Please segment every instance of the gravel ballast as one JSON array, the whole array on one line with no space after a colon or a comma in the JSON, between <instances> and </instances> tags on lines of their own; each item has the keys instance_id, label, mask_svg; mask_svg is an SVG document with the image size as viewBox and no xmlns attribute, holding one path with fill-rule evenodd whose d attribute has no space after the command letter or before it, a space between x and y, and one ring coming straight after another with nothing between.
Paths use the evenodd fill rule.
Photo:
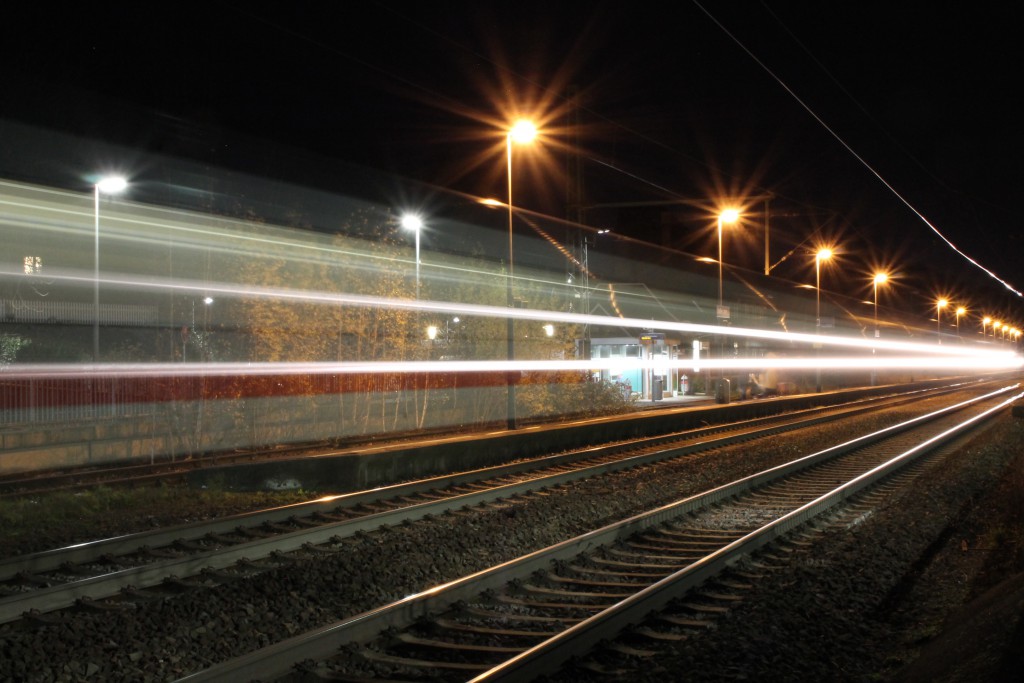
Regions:
<instances>
[{"instance_id":1,"label":"gravel ballast","mask_svg":"<svg viewBox=\"0 0 1024 683\"><path fill-rule=\"evenodd\" d=\"M324 558L304 558L250 579L197 590L112 613L75 612L65 623L37 626L21 622L0 627L0 680L61 681L157 681L177 677L222 660L551 544L650 507L697 492L842 440L849 427L826 427L801 436L776 437L758 446L740 445L657 468L642 468L529 496L468 514L447 515L419 523L352 538L339 552ZM953 491L979 496L999 479L1006 453L958 459L977 482L970 486L959 480L944 487L939 467L927 475L936 477L934 493L905 504L922 507L906 514L920 520L908 528L893 522L878 528L879 521L904 509L894 502L847 536L836 535L838 547L800 568L800 594L818 605L817 593L847 595L834 609L860 614L865 608L877 622L878 596L898 584L906 569L964 507ZM893 627L888 638L875 636L860 618L856 624L810 626L805 611L773 614L771 604L746 631L737 609L711 637L723 636L719 658L732 664L720 674L723 679L735 675L737 662L781 681L782 671L771 668L774 635L806 628L803 639L862 642L872 646L868 657L837 656L832 672L893 673L899 668L890 663ZM852 576L830 577L830 570L872 545L887 549L875 572L869 559ZM682 670L712 671L711 647L695 653L680 652ZM857 419L858 424L879 428L922 411L908 408ZM779 586L780 598L790 599L794 590ZM821 647L807 647L803 659ZM1021 429L1012 423L999 429Z\"/></svg>"}]
</instances>

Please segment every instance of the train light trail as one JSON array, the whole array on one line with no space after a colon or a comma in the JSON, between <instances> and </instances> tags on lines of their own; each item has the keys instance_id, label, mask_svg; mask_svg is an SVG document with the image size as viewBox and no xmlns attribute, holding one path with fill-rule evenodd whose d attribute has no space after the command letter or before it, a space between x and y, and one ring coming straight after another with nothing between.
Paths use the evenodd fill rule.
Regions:
<instances>
[{"instance_id":1,"label":"train light trail","mask_svg":"<svg viewBox=\"0 0 1024 683\"><path fill-rule=\"evenodd\" d=\"M403 361L256 363L165 363L82 365L76 364L29 364L9 366L0 374L4 379L86 378L91 377L234 377L280 375L374 375L434 373L449 375L455 373L559 372L570 371L592 372L606 369L617 373L635 369L660 371L692 368L693 358L628 359L455 361L451 360ZM865 356L819 357L815 355L767 358L707 358L700 361L701 369L718 369L730 371L809 370L819 367L833 371L869 370L873 367L897 370L982 371L1016 371L1024 367L1024 358L1014 353L988 357L966 356L928 356L914 355L877 357Z\"/></svg>"},{"instance_id":2,"label":"train light trail","mask_svg":"<svg viewBox=\"0 0 1024 683\"><path fill-rule=\"evenodd\" d=\"M913 354L954 355L989 357L1006 353L982 346L942 346L931 343L890 340L877 340L860 337L792 332L672 321L572 313L542 309L516 308L460 302L425 301L357 294L268 287L256 287L230 283L218 283L150 277L110 275L102 280L104 284L138 292L149 291L244 299L270 299L327 305L432 312L444 315L475 316L503 319L509 317L546 323L558 323L669 331L703 336L726 335L734 338L755 339L785 343L863 349ZM72 283L91 283L91 276L78 272L53 270L48 275L51 280ZM17 275L20 271L0 267L0 276ZM1004 325L997 321L994 326Z\"/></svg>"}]
</instances>

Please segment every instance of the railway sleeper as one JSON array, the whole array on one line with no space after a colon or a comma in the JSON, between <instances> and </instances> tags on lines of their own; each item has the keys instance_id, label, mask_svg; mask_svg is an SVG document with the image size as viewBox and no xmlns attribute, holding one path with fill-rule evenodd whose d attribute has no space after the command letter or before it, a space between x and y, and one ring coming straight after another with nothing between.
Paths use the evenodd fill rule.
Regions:
<instances>
[{"instance_id":1,"label":"railway sleeper","mask_svg":"<svg viewBox=\"0 0 1024 683\"><path fill-rule=\"evenodd\" d=\"M664 564L650 563L628 562L596 557L590 557L589 561L602 566L620 567L634 569L654 569L663 570L668 574L688 566L689 563L677 564Z\"/></svg>"},{"instance_id":2,"label":"railway sleeper","mask_svg":"<svg viewBox=\"0 0 1024 683\"><path fill-rule=\"evenodd\" d=\"M719 605L714 605L695 602L689 600L684 602L680 603L680 607L684 608L693 612L700 614L723 614L728 612L731 608L727 606Z\"/></svg>"},{"instance_id":3,"label":"railway sleeper","mask_svg":"<svg viewBox=\"0 0 1024 683\"><path fill-rule=\"evenodd\" d=\"M705 619L698 619L691 616L682 616L675 614L658 613L652 616L652 619L685 628L700 629L709 629L713 627L714 623Z\"/></svg>"},{"instance_id":4,"label":"railway sleeper","mask_svg":"<svg viewBox=\"0 0 1024 683\"><path fill-rule=\"evenodd\" d=\"M703 558L706 553L702 550L693 548L688 546L664 546L628 541L625 545L637 550L658 553L671 553L668 558L673 560L677 560L695 561Z\"/></svg>"},{"instance_id":5,"label":"railway sleeper","mask_svg":"<svg viewBox=\"0 0 1024 683\"><path fill-rule=\"evenodd\" d=\"M149 590L141 589L134 586L125 586L119 592L121 598L135 602L142 603L150 603L164 600L167 596L163 594Z\"/></svg>"},{"instance_id":6,"label":"railway sleeper","mask_svg":"<svg viewBox=\"0 0 1024 683\"><path fill-rule=\"evenodd\" d=\"M665 527L659 530L659 533L669 536L683 538L691 538L700 540L705 539L712 539L727 543L743 536L747 532L738 530L710 529L684 528Z\"/></svg>"},{"instance_id":7,"label":"railway sleeper","mask_svg":"<svg viewBox=\"0 0 1024 683\"><path fill-rule=\"evenodd\" d=\"M634 658L650 658L660 654L654 650L648 650L636 648L617 642L610 642L605 645L605 650L610 650L619 654Z\"/></svg>"},{"instance_id":8,"label":"railway sleeper","mask_svg":"<svg viewBox=\"0 0 1024 683\"><path fill-rule=\"evenodd\" d=\"M59 571L66 574L80 576L91 576L94 572L87 567L87 566L70 562L64 562L59 566Z\"/></svg>"},{"instance_id":9,"label":"railway sleeper","mask_svg":"<svg viewBox=\"0 0 1024 683\"><path fill-rule=\"evenodd\" d=\"M591 672L610 679L618 679L634 673L636 670L619 667L612 668L592 659L588 659L576 665L580 669Z\"/></svg>"},{"instance_id":10,"label":"railway sleeper","mask_svg":"<svg viewBox=\"0 0 1024 683\"><path fill-rule=\"evenodd\" d=\"M180 559L185 553L181 551L169 548L152 548L148 546L143 546L133 555L149 560L157 560Z\"/></svg>"},{"instance_id":11,"label":"railway sleeper","mask_svg":"<svg viewBox=\"0 0 1024 683\"><path fill-rule=\"evenodd\" d=\"M630 633L640 637L656 641L675 642L681 642L689 639L689 634L682 633L668 632L656 630L650 627L642 626L631 629Z\"/></svg>"},{"instance_id":12,"label":"railway sleeper","mask_svg":"<svg viewBox=\"0 0 1024 683\"><path fill-rule=\"evenodd\" d=\"M633 588L639 590L649 585L649 582L624 582L602 581L590 579L569 577L565 577L549 572L545 572L544 577L547 580L557 584L566 584L597 587L614 588Z\"/></svg>"},{"instance_id":13,"label":"railway sleeper","mask_svg":"<svg viewBox=\"0 0 1024 683\"><path fill-rule=\"evenodd\" d=\"M698 596L711 600L716 600L726 602L739 602L743 600L743 596L729 593L721 593L715 591L703 590L698 589Z\"/></svg>"},{"instance_id":14,"label":"railway sleeper","mask_svg":"<svg viewBox=\"0 0 1024 683\"><path fill-rule=\"evenodd\" d=\"M34 586L40 588L44 588L52 585L55 582L50 578L24 571L21 571L12 577L12 582L20 583L24 585Z\"/></svg>"},{"instance_id":15,"label":"railway sleeper","mask_svg":"<svg viewBox=\"0 0 1024 683\"><path fill-rule=\"evenodd\" d=\"M633 557L640 558L645 561L654 560L659 560L675 564L685 566L704 557L702 554L676 555L653 554L651 553L631 552L617 548L608 548L606 552L613 555L623 557ZM661 548L654 548L654 550L666 551L671 549ZM637 544L629 544L635 548ZM636 548L642 550L643 548Z\"/></svg>"},{"instance_id":16,"label":"railway sleeper","mask_svg":"<svg viewBox=\"0 0 1024 683\"><path fill-rule=\"evenodd\" d=\"M735 539L718 539L708 540L692 538L681 538L658 534L644 534L637 538L643 541L647 541L652 543L663 544L667 547L698 548L718 548L728 544L728 542Z\"/></svg>"},{"instance_id":17,"label":"railway sleeper","mask_svg":"<svg viewBox=\"0 0 1024 683\"><path fill-rule=\"evenodd\" d=\"M659 572L640 572L621 570L610 570L593 567L588 567L574 564L566 567L567 570L589 575L610 576L624 578L632 578L655 581L670 574L672 570L667 570Z\"/></svg>"},{"instance_id":18,"label":"railway sleeper","mask_svg":"<svg viewBox=\"0 0 1024 683\"><path fill-rule=\"evenodd\" d=\"M228 583L245 579L246 575L241 573L206 567L201 570L200 575L213 581L219 583Z\"/></svg>"},{"instance_id":19,"label":"railway sleeper","mask_svg":"<svg viewBox=\"0 0 1024 683\"><path fill-rule=\"evenodd\" d=\"M161 583L161 587L178 593L182 593L194 590L202 589L211 587L207 583L182 579L176 576L168 576Z\"/></svg>"},{"instance_id":20,"label":"railway sleeper","mask_svg":"<svg viewBox=\"0 0 1024 683\"><path fill-rule=\"evenodd\" d=\"M615 603L611 602L603 603L580 603L536 601L518 597L500 595L495 598L498 602L519 607L523 607L536 610L555 610L574 611L599 612L612 607Z\"/></svg>"},{"instance_id":21,"label":"railway sleeper","mask_svg":"<svg viewBox=\"0 0 1024 683\"><path fill-rule=\"evenodd\" d=\"M190 553L201 552L209 549L208 546L200 542L193 541L182 538L178 538L169 547L179 551L182 551Z\"/></svg>"},{"instance_id":22,"label":"railway sleeper","mask_svg":"<svg viewBox=\"0 0 1024 683\"><path fill-rule=\"evenodd\" d=\"M532 593L587 600L596 598L599 599L603 598L620 600L632 596L634 592L593 592L571 591L554 588L545 587L534 584L527 583L522 586L522 590Z\"/></svg>"},{"instance_id":23,"label":"railway sleeper","mask_svg":"<svg viewBox=\"0 0 1024 683\"><path fill-rule=\"evenodd\" d=\"M485 635L508 637L518 637L536 639L545 639L558 634L562 630L527 630L500 628L489 626L463 623L449 618L439 617L433 621L437 627L452 631ZM513 617L509 621L516 621Z\"/></svg>"},{"instance_id":24,"label":"railway sleeper","mask_svg":"<svg viewBox=\"0 0 1024 683\"><path fill-rule=\"evenodd\" d=\"M384 653L368 648L360 650L360 655L368 661L400 667L405 667L417 669L428 669L451 670L480 672L488 670L491 666L487 664L460 662L444 662L404 657Z\"/></svg>"},{"instance_id":25,"label":"railway sleeper","mask_svg":"<svg viewBox=\"0 0 1024 683\"><path fill-rule=\"evenodd\" d=\"M499 611L492 609L475 606L469 606L463 605L458 608L459 615L502 622L535 623L571 625L580 622L583 618L575 618L555 617L521 613Z\"/></svg>"},{"instance_id":26,"label":"railway sleeper","mask_svg":"<svg viewBox=\"0 0 1024 683\"><path fill-rule=\"evenodd\" d=\"M203 538L212 543L224 546L229 546L241 543L248 539L243 537L243 538L234 537L211 532L204 535Z\"/></svg>"},{"instance_id":27,"label":"railway sleeper","mask_svg":"<svg viewBox=\"0 0 1024 683\"><path fill-rule=\"evenodd\" d=\"M455 642L422 637L407 633L397 633L388 637L400 644L415 646L421 648L437 649L447 651L469 652L504 655L514 655L524 651L528 648L500 645L488 645L472 643Z\"/></svg>"}]
</instances>

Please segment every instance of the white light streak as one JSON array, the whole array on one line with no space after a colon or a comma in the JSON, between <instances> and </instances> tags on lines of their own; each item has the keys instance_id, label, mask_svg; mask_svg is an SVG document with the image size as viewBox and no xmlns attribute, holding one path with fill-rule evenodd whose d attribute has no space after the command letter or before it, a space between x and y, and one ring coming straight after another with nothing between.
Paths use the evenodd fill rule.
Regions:
<instances>
[{"instance_id":1,"label":"white light streak","mask_svg":"<svg viewBox=\"0 0 1024 683\"><path fill-rule=\"evenodd\" d=\"M93 377L226 376L297 375L407 374L411 373L556 372L572 371L591 372L602 370L617 372L634 369L691 369L692 359L683 358L676 360L605 359L583 360L406 361L288 363L157 363L135 364L29 364L8 366L0 371L0 377L7 379L29 379ZM820 368L830 370L901 369L1009 371L1024 368L1024 359L1018 356L982 358L971 356L948 357L914 355L881 357L818 357L701 359L701 368L739 371L777 369L799 370Z\"/></svg>"},{"instance_id":2,"label":"white light streak","mask_svg":"<svg viewBox=\"0 0 1024 683\"><path fill-rule=\"evenodd\" d=\"M1001 359L1004 363L1015 356L1012 351L957 344L939 345L934 343L910 342L735 327L706 324L582 314L536 309L511 309L506 307L456 302L421 301L355 294L281 288L257 287L226 283L212 283L155 278L140 279L134 276L108 276L102 280L105 286L117 286L138 291L175 291L203 297L216 295L222 297L279 299L308 303L430 312L463 316L468 315L504 319L510 316L516 319L573 324L679 332L693 335L770 340L790 344L796 343L858 349L941 356ZM51 279L92 285L93 276L86 273L51 273ZM0 275L17 275L14 270L0 269ZM703 360L702 367L712 367Z\"/></svg>"}]
</instances>

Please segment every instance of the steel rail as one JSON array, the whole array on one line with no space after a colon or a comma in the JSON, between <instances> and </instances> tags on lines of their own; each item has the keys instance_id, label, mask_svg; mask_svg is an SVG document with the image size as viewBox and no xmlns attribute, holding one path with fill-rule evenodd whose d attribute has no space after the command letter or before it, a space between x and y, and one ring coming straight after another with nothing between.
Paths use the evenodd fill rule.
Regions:
<instances>
[{"instance_id":1,"label":"steel rail","mask_svg":"<svg viewBox=\"0 0 1024 683\"><path fill-rule=\"evenodd\" d=\"M469 683L510 683L531 681L542 675L554 674L568 659L589 653L599 642L614 638L629 624L641 622L650 614L663 608L671 601L682 596L718 575L744 557L784 536L860 492L886 478L915 458L938 448L963 434L967 429L1005 409L1024 395L1020 393L936 435L737 540L595 615L472 679Z\"/></svg>"},{"instance_id":2,"label":"steel rail","mask_svg":"<svg viewBox=\"0 0 1024 683\"><path fill-rule=\"evenodd\" d=\"M1020 386L1013 385L935 411L802 457L710 490L626 519L516 559L410 596L390 604L280 642L179 679L189 683L234 680L270 680L286 675L301 661L326 659L347 643L370 641L386 629L402 629L421 619L445 610L460 601L471 601L483 591L501 589L513 576L525 577L559 560L570 560L581 553L630 536L647 528L712 505L825 461L892 437L931 421L1009 392ZM554 654L539 645L516 657L488 673L497 676L522 676L506 680L529 680L542 673L538 667L556 667L567 658L589 649L593 633L605 634L612 629L605 620L591 621L601 614L586 620L592 626L584 629L581 623L556 638L568 638L554 642ZM763 539L754 532L726 547L734 550L758 548L806 518L808 504L773 522ZM673 576L699 576L698 584L712 575L711 566L718 570L736 561L738 555L726 554L724 548ZM828 500L834 504L853 494L845 485L815 501ZM983 414L988 415L1017 399L1019 394ZM647 592L657 586L664 588L662 580L642 592L647 601ZM877 467L859 479L880 471ZM964 424L973 424L981 417L975 417ZM927 443L935 443L941 436L930 439ZM919 451L923 446L918 446L907 453Z\"/></svg>"},{"instance_id":3,"label":"steel rail","mask_svg":"<svg viewBox=\"0 0 1024 683\"><path fill-rule=\"evenodd\" d=\"M738 438L758 438L775 433L768 429L754 430L758 425L773 425L777 429L793 430L889 407L920 399L924 393L929 398L965 388L963 383L935 390L917 390L896 395L855 401L835 406L826 406L679 432L635 439L512 463L395 484L357 492L335 495L265 510L222 517L215 520L174 526L68 546L23 556L0 559L0 580L5 580L21 572L38 573L56 570L66 563L88 563L107 555L118 556L128 555L146 547L164 547L184 538L197 538L205 535L229 533L244 525L248 527L286 522L299 515L309 516L334 510L339 507L355 507L440 489L473 483L576 462L588 458L597 458L642 448L651 448L674 442L695 439L732 430L742 430L732 442L725 438L708 442L707 448L717 448L733 442ZM670 450L666 457L677 457Z\"/></svg>"},{"instance_id":4,"label":"steel rail","mask_svg":"<svg viewBox=\"0 0 1024 683\"><path fill-rule=\"evenodd\" d=\"M57 570L66 562L87 563L108 554L127 555L147 547L168 546L180 540L234 532L244 521L253 529L262 524L287 522L301 512L309 515L338 508L340 502L352 506L421 493L445 485L452 486L534 470L609 455L619 451L683 440L691 443L646 454L626 456L618 460L473 492L298 530L173 559L159 561L18 593L0 599L0 624L13 621L30 612L47 612L72 606L80 600L104 599L123 589L152 586L168 578L194 576L205 570L225 569L243 560L260 560L273 554L297 551L305 545L327 543L359 533L527 493L538 488L560 485L583 479L810 426L879 409L878 403L872 400L842 409L834 406L783 416L774 416L591 448L529 461L407 483L244 515L237 515L198 525L187 525L95 542L0 562L0 576L23 572L30 574ZM703 435L738 429L728 436L694 442ZM887 407L920 397L892 397L882 403ZM750 424L770 426L750 429Z\"/></svg>"}]
</instances>

